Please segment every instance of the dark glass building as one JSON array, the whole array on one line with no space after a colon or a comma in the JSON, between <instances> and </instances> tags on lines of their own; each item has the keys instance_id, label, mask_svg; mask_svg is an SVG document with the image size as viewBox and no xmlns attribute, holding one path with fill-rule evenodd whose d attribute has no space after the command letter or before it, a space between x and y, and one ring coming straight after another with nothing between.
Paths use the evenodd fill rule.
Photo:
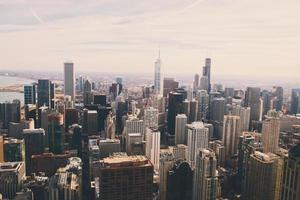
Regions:
<instances>
[{"instance_id":1,"label":"dark glass building","mask_svg":"<svg viewBox=\"0 0 300 200\"><path fill-rule=\"evenodd\" d=\"M168 110L168 114L167 118L168 124L168 133L171 135L175 135L175 122L177 114L182 114L184 111L183 106L183 102L185 98L185 96L184 92L177 91L173 91L169 93Z\"/></svg>"},{"instance_id":2,"label":"dark glass building","mask_svg":"<svg viewBox=\"0 0 300 200\"><path fill-rule=\"evenodd\" d=\"M187 162L178 160L175 164L173 168L169 171L167 181L167 200L192 200L192 191L193 173L190 166Z\"/></svg>"}]
</instances>

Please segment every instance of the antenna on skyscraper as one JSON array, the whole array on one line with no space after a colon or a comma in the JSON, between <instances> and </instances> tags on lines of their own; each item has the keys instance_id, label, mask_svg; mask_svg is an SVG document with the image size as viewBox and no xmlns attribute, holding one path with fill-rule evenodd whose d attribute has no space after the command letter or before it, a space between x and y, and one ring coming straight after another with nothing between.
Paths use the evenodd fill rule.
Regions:
<instances>
[{"instance_id":1,"label":"antenna on skyscraper","mask_svg":"<svg viewBox=\"0 0 300 200\"><path fill-rule=\"evenodd\" d=\"M158 59L160 59L160 44L158 50L159 50L158 53Z\"/></svg>"}]
</instances>

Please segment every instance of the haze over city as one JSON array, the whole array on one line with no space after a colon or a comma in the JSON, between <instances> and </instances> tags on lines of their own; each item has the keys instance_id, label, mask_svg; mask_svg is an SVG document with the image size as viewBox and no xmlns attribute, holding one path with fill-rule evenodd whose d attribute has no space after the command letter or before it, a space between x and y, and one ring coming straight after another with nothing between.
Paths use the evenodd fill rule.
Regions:
<instances>
[{"instance_id":1,"label":"haze over city","mask_svg":"<svg viewBox=\"0 0 300 200\"><path fill-rule=\"evenodd\" d=\"M157 57L159 45L160 46L164 73L183 73L190 74L201 69L203 59L208 56L213 58L213 74L228 75L241 75L256 76L258 69L261 76L294 77L299 73L300 60L298 54L300 50L300 19L299 14L300 2L295 0L284 1L276 0L254 1L220 0L155 0L149 1L133 0L127 1L107 0L97 1L45 0L41 1L29 0L1 0L0 5L0 50L1 56L0 69L37 70L60 70L64 61L71 60L75 62L77 71L88 71L122 73L134 72L153 73L153 59Z\"/></svg>"}]
</instances>

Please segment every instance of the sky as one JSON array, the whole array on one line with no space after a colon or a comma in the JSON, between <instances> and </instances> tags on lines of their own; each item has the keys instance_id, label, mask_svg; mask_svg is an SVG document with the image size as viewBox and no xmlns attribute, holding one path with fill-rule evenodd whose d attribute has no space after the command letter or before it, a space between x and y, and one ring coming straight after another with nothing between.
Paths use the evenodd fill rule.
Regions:
<instances>
[{"instance_id":1,"label":"sky","mask_svg":"<svg viewBox=\"0 0 300 200\"><path fill-rule=\"evenodd\" d=\"M300 0L294 0L0 0L0 69L21 70L42 70L62 71L64 61L73 61L77 71L88 71L122 73L154 73L154 63L158 56L158 49L160 49L164 73L192 74L201 72L205 57L212 57L212 73L223 75L234 75L241 76L245 75L269 77L295 77L300 75Z\"/></svg>"}]
</instances>

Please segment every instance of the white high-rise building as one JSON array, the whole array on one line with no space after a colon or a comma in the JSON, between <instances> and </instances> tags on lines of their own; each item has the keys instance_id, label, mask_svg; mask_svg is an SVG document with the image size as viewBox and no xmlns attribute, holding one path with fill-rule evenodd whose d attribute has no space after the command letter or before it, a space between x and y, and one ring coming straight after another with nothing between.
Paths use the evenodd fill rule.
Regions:
<instances>
[{"instance_id":1,"label":"white high-rise building","mask_svg":"<svg viewBox=\"0 0 300 200\"><path fill-rule=\"evenodd\" d=\"M75 103L75 79L74 64L71 62L67 62L65 63L64 64L64 95L67 96L67 95L71 96L72 99Z\"/></svg>"},{"instance_id":2,"label":"white high-rise building","mask_svg":"<svg viewBox=\"0 0 300 200\"><path fill-rule=\"evenodd\" d=\"M209 129L204 126L203 122L193 122L192 124L188 124L187 126L188 136L187 142L188 150L187 160L190 164L192 169L193 167L194 169L197 153L199 148L208 148L209 142Z\"/></svg>"},{"instance_id":3,"label":"white high-rise building","mask_svg":"<svg viewBox=\"0 0 300 200\"><path fill-rule=\"evenodd\" d=\"M233 105L232 108L231 114L235 116L239 116L240 117L241 125L240 127L241 131L241 132L246 131L250 130L249 129L250 121L250 107L246 107L246 108L239 105Z\"/></svg>"},{"instance_id":4,"label":"white high-rise building","mask_svg":"<svg viewBox=\"0 0 300 200\"><path fill-rule=\"evenodd\" d=\"M125 122L124 130L126 139L128 138L128 134L131 133L142 133L140 134L144 135L144 121L137 118L138 117L133 116L129 116L129 120L128 118Z\"/></svg>"},{"instance_id":5,"label":"white high-rise building","mask_svg":"<svg viewBox=\"0 0 300 200\"><path fill-rule=\"evenodd\" d=\"M240 125L240 118L239 116L225 115L224 118L223 127L223 131L222 142L225 147L226 155L226 159L230 158L232 156L237 153L238 148L238 144L239 138L241 134Z\"/></svg>"},{"instance_id":6,"label":"white high-rise building","mask_svg":"<svg viewBox=\"0 0 300 200\"><path fill-rule=\"evenodd\" d=\"M176 116L175 125L175 144L186 144L186 132L187 116L184 114L179 114Z\"/></svg>"},{"instance_id":7,"label":"white high-rise building","mask_svg":"<svg viewBox=\"0 0 300 200\"><path fill-rule=\"evenodd\" d=\"M198 102L198 108L197 119L200 121L207 118L209 110L208 111L209 105L209 96L206 90L198 90L196 94L196 99Z\"/></svg>"},{"instance_id":8,"label":"white high-rise building","mask_svg":"<svg viewBox=\"0 0 300 200\"><path fill-rule=\"evenodd\" d=\"M156 109L152 107L147 107L146 109L145 107L144 114L144 124L146 128L153 128L157 129L158 127L158 109Z\"/></svg>"},{"instance_id":9,"label":"white high-rise building","mask_svg":"<svg viewBox=\"0 0 300 200\"><path fill-rule=\"evenodd\" d=\"M218 182L216 166L217 168L217 162L215 154L212 150L208 149L198 149L197 151L196 166L195 168L193 182L194 180L193 189L193 200L213 200L217 199L217 188Z\"/></svg>"},{"instance_id":10,"label":"white high-rise building","mask_svg":"<svg viewBox=\"0 0 300 200\"><path fill-rule=\"evenodd\" d=\"M160 50L159 52L159 56L155 63L155 68L154 85L154 90L156 94L161 94L162 92L162 88L163 88L162 84L162 80L161 71L162 63L160 57Z\"/></svg>"},{"instance_id":11,"label":"white high-rise building","mask_svg":"<svg viewBox=\"0 0 300 200\"><path fill-rule=\"evenodd\" d=\"M146 155L150 160L154 166L154 170L159 171L160 153L160 135L161 135L159 131L154 129L147 129L146 132Z\"/></svg>"},{"instance_id":12,"label":"white high-rise building","mask_svg":"<svg viewBox=\"0 0 300 200\"><path fill-rule=\"evenodd\" d=\"M262 130L262 134L263 152L266 153L270 153L270 152L275 154L278 153L279 145L280 125L279 117L279 113L274 110L269 110L271 111L268 111L266 118L263 122Z\"/></svg>"}]
</instances>

